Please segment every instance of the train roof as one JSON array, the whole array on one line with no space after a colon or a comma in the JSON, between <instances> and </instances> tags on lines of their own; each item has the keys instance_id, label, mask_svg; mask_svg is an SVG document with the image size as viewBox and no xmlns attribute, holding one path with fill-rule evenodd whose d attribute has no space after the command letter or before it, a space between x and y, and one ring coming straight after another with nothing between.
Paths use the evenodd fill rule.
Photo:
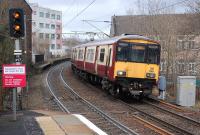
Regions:
<instances>
[{"instance_id":1,"label":"train roof","mask_svg":"<svg viewBox=\"0 0 200 135\"><path fill-rule=\"evenodd\" d=\"M112 44L118 42L119 40L126 39L138 39L150 41L154 42L158 43L157 42L149 38L139 35L120 35L122 36L118 36L103 40L97 41L89 42L85 44L81 44L74 47L72 48L76 48L88 46L94 46L101 45Z\"/></svg>"}]
</instances>

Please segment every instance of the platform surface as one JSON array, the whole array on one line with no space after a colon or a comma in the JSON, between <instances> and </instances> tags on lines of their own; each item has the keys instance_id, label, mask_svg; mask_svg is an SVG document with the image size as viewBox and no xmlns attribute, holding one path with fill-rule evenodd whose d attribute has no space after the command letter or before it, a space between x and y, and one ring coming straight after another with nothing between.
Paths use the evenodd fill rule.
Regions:
<instances>
[{"instance_id":1,"label":"platform surface","mask_svg":"<svg viewBox=\"0 0 200 135\"><path fill-rule=\"evenodd\" d=\"M13 134L20 135L107 135L107 134L96 126L91 122L81 115L77 114L68 114L56 112L47 111L39 110L32 110L28 111L25 111L17 112L17 120L13 122L13 117L12 113L0 113L0 135L15 135Z\"/></svg>"},{"instance_id":2,"label":"platform surface","mask_svg":"<svg viewBox=\"0 0 200 135\"><path fill-rule=\"evenodd\" d=\"M104 132L84 117L82 115L76 114L72 114L68 115L64 115L46 116L36 117L36 121L37 121L40 127L45 135L66 135L64 134L71 135L97 135L106 135L106 133Z\"/></svg>"}]
</instances>

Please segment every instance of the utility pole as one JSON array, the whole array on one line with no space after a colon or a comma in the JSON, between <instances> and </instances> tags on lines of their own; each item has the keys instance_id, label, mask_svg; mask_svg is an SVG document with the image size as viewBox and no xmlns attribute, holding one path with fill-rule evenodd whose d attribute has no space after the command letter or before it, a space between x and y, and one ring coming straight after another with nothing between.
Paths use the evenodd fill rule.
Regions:
<instances>
[{"instance_id":1,"label":"utility pole","mask_svg":"<svg viewBox=\"0 0 200 135\"><path fill-rule=\"evenodd\" d=\"M15 61L16 65L20 65L21 63L21 57L22 51L20 49L19 39L15 39L15 49L14 53L15 57ZM16 120L16 106L17 96L17 92L21 92L21 88L19 87L15 88L13 88L13 120Z\"/></svg>"}]
</instances>

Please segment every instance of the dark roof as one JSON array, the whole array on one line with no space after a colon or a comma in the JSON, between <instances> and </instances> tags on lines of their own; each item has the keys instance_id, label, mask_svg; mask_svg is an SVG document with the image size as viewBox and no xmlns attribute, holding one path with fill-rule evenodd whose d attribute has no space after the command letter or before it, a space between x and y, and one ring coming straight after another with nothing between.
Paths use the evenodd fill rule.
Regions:
<instances>
[{"instance_id":1,"label":"dark roof","mask_svg":"<svg viewBox=\"0 0 200 135\"><path fill-rule=\"evenodd\" d=\"M186 34L191 34L200 33L200 18L198 14L160 14L158 15L137 15L117 16L113 16L112 19L111 36L114 35L121 35L122 33L126 33L144 35L150 35L165 34L169 33L169 32L177 35Z\"/></svg>"},{"instance_id":2,"label":"dark roof","mask_svg":"<svg viewBox=\"0 0 200 135\"><path fill-rule=\"evenodd\" d=\"M25 2L31 10L32 10L31 6L29 4L26 0L24 0Z\"/></svg>"}]
</instances>

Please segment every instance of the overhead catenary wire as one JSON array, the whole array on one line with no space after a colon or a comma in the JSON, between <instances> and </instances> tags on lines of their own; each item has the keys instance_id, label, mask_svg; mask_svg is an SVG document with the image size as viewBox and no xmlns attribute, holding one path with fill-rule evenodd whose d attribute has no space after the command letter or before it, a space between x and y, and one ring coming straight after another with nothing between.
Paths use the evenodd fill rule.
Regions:
<instances>
[{"instance_id":1,"label":"overhead catenary wire","mask_svg":"<svg viewBox=\"0 0 200 135\"><path fill-rule=\"evenodd\" d=\"M65 17L65 14L69 12L73 6L76 0L74 0L70 3L70 7L68 8L63 12L63 13Z\"/></svg>"},{"instance_id":2,"label":"overhead catenary wire","mask_svg":"<svg viewBox=\"0 0 200 135\"><path fill-rule=\"evenodd\" d=\"M87 9L97 0L94 0L90 3L76 15L69 21L64 25L62 26L64 27L68 25L73 21Z\"/></svg>"},{"instance_id":3,"label":"overhead catenary wire","mask_svg":"<svg viewBox=\"0 0 200 135\"><path fill-rule=\"evenodd\" d=\"M108 37L110 37L110 36L97 27L94 25L90 23L86 20L81 20L83 21L90 25L91 26L97 29L97 30L101 32Z\"/></svg>"}]
</instances>

